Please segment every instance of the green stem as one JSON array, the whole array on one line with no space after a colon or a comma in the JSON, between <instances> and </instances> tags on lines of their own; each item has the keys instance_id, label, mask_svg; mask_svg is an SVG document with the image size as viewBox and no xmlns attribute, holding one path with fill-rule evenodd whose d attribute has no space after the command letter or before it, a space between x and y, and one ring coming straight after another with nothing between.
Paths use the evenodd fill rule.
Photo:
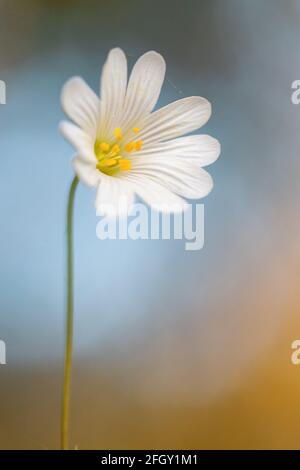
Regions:
<instances>
[{"instance_id":1,"label":"green stem","mask_svg":"<svg viewBox=\"0 0 300 470\"><path fill-rule=\"evenodd\" d=\"M64 368L63 391L62 402L61 425L61 450L68 450L69 430L69 420L70 398L71 373L72 361L73 325L73 254L73 225L74 203L76 189L79 181L77 177L74 177L70 188L68 200L66 225L67 245L67 288L66 311L66 332L65 355Z\"/></svg>"}]
</instances>

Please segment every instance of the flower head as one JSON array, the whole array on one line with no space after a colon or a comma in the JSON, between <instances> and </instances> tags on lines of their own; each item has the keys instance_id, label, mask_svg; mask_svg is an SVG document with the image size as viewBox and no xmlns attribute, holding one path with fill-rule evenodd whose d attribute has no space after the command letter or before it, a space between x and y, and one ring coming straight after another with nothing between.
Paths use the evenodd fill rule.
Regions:
<instances>
[{"instance_id":1,"label":"flower head","mask_svg":"<svg viewBox=\"0 0 300 470\"><path fill-rule=\"evenodd\" d=\"M136 194L152 207L171 212L183 210L188 206L183 198L198 199L208 195L213 185L211 177L202 167L212 163L219 157L220 146L217 140L207 135L184 135L196 130L207 122L211 114L211 105L206 99L195 96L181 99L153 112L160 93L165 74L165 61L161 55L153 51L148 52L138 59L127 82L127 61L124 53L119 47L110 51L102 72L99 98L80 77L74 77L67 81L62 90L61 100L64 111L74 123L62 122L60 128L63 134L76 149L76 155L73 160L74 168L80 180L92 187L97 187L96 208L98 214L105 214L109 206L118 216L123 211L127 212ZM120 205L120 200L126 200L127 204Z\"/></svg>"}]
</instances>

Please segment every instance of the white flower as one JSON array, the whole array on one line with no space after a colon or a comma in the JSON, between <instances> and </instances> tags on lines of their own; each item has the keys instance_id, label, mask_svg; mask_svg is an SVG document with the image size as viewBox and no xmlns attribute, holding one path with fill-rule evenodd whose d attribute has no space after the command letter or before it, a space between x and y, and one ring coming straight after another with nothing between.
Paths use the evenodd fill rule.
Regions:
<instances>
[{"instance_id":1,"label":"white flower","mask_svg":"<svg viewBox=\"0 0 300 470\"><path fill-rule=\"evenodd\" d=\"M220 146L217 140L207 135L182 136L199 128L207 122L211 114L211 105L206 99L195 96L178 100L152 113L158 99L165 75L165 61L161 55L153 51L148 52L138 59L127 83L127 61L124 53L119 47L110 51L102 72L100 92L100 99L80 77L72 77L63 87L61 98L63 110L74 123L62 122L60 128L63 134L77 150L73 161L75 171L81 181L92 187L97 187L96 208L98 214L108 213L107 207L112 207L118 216L123 211L127 212L136 194L152 207L169 212L182 211L188 206L183 198L196 199L206 196L212 188L213 184L211 177L202 167L212 163L219 157ZM127 200L127 207L119 204L121 200Z\"/></svg>"}]
</instances>

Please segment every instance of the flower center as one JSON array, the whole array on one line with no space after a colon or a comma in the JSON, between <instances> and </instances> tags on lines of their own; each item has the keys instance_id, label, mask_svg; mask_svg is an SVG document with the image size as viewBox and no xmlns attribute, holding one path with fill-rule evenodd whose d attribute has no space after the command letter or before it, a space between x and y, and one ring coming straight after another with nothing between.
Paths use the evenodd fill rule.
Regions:
<instances>
[{"instance_id":1,"label":"flower center","mask_svg":"<svg viewBox=\"0 0 300 470\"><path fill-rule=\"evenodd\" d=\"M141 150L143 144L143 140L133 140L126 143L123 142L122 128L115 128L114 135L115 139L113 142L109 142L97 139L94 145L94 149L97 160L96 168L100 171L111 176L123 171L129 171L131 168L131 162L130 158L127 158L131 152ZM133 131L137 135L139 132L139 128L135 127L134 126Z\"/></svg>"}]
</instances>

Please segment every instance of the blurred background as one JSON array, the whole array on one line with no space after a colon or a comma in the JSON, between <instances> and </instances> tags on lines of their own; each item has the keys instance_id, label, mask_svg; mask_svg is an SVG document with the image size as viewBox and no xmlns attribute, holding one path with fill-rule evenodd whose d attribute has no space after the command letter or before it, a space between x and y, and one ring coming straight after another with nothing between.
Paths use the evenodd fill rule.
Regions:
<instances>
[{"instance_id":1,"label":"blurred background","mask_svg":"<svg viewBox=\"0 0 300 470\"><path fill-rule=\"evenodd\" d=\"M67 192L73 174L70 164L73 150L58 133L58 123L63 117L59 100L62 84L73 75L81 75L98 92L100 71L108 51L118 45L126 51L130 66L145 51L153 49L163 54L167 63L167 75L159 105L190 95L202 95L211 101L214 115L203 130L221 140L222 156L209 170L215 181L214 191L205 199L205 247L199 252L184 251L184 241L98 241L93 192L81 185L77 194L75 226L75 326L71 426L71 446L81 449L177 449L277 449L300 448L300 366L291 365L291 341L300 338L299 298L300 266L300 183L300 106L291 104L291 83L300 77L300 2L296 0L125 0L26 0L0 0L0 78L7 84L7 105L0 106L0 338L7 343L7 365L0 367L0 448L5 449L58 449L64 334L64 220Z\"/></svg>"}]
</instances>

